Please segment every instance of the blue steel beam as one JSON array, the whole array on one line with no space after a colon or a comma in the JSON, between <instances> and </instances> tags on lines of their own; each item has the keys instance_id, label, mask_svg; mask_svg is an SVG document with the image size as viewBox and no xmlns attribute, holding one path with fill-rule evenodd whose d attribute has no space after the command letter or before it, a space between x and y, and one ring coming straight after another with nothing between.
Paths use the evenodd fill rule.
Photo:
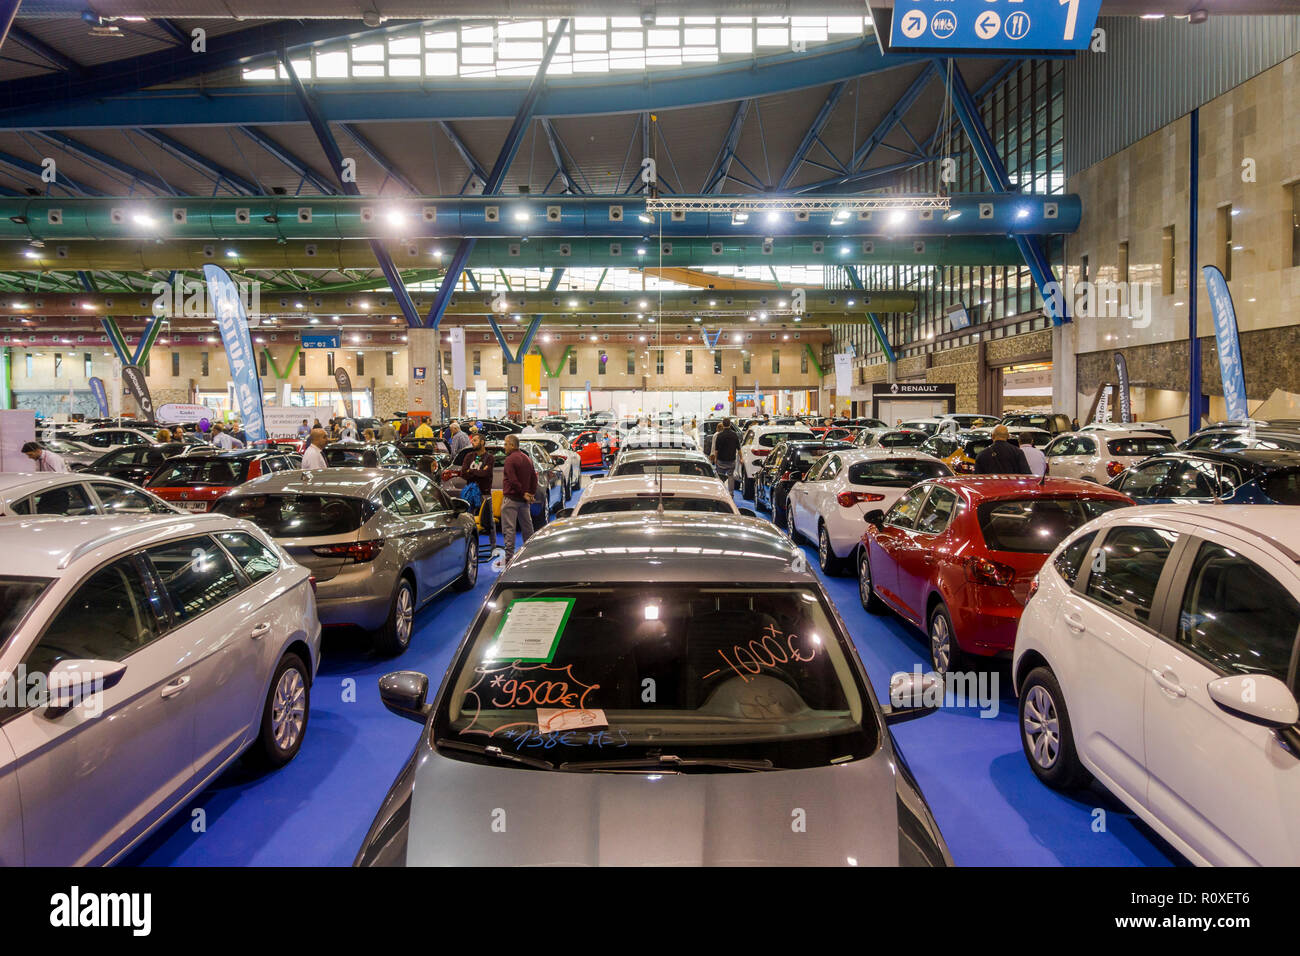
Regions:
<instances>
[{"instance_id":1,"label":"blue steel beam","mask_svg":"<svg viewBox=\"0 0 1300 956\"><path fill-rule=\"evenodd\" d=\"M842 80L834 85L816 116L806 132L778 183L777 187L778 191L785 191L814 145L820 141L820 136L848 85L848 81Z\"/></svg>"},{"instance_id":2,"label":"blue steel beam","mask_svg":"<svg viewBox=\"0 0 1300 956\"><path fill-rule=\"evenodd\" d=\"M286 51L281 49L280 60L291 81L300 105L310 124L338 179L343 192L352 196L360 195L360 190L355 182L345 180L342 175L343 157L340 149L316 103L304 87ZM373 238L369 244L409 326L416 329L421 326L420 316L392 258L383 242Z\"/></svg>"},{"instance_id":3,"label":"blue steel beam","mask_svg":"<svg viewBox=\"0 0 1300 956\"><path fill-rule=\"evenodd\" d=\"M925 66L873 131L855 151L849 166L851 171L859 171L874 151L901 121L936 74L936 67L932 63Z\"/></svg>"},{"instance_id":4,"label":"blue steel beam","mask_svg":"<svg viewBox=\"0 0 1300 956\"><path fill-rule=\"evenodd\" d=\"M412 195L421 195L421 190L407 177L361 133L355 124L341 124L343 128L361 150L383 169L387 176Z\"/></svg>"},{"instance_id":5,"label":"blue steel beam","mask_svg":"<svg viewBox=\"0 0 1300 956\"><path fill-rule=\"evenodd\" d=\"M746 97L738 102L731 121L718 153L701 189L701 194L720 193L725 185L729 171L740 137L749 108L752 101Z\"/></svg>"},{"instance_id":6,"label":"blue steel beam","mask_svg":"<svg viewBox=\"0 0 1300 956\"><path fill-rule=\"evenodd\" d=\"M874 40L856 39L808 51L635 76L622 81L592 83L588 77L551 77L534 113L546 116L608 115L612 108L624 113L670 109L772 95L827 85L843 79L868 75L926 59L920 55L896 54L884 58ZM148 90L89 103L66 103L57 98L15 100L12 111L0 115L0 128L59 128L120 126L265 125L285 122L282 85L245 84L200 90ZM398 95L379 95L348 83L316 91L321 106L335 122L462 120L511 117L523 85L503 78L489 87L469 86L454 81L413 83Z\"/></svg>"},{"instance_id":7,"label":"blue steel beam","mask_svg":"<svg viewBox=\"0 0 1300 956\"><path fill-rule=\"evenodd\" d=\"M217 180L226 182L233 192L249 195L259 195L264 192L260 187L234 172L210 159L159 130L145 128L136 130L137 133L175 157L189 164Z\"/></svg>"},{"instance_id":8,"label":"blue steel beam","mask_svg":"<svg viewBox=\"0 0 1300 956\"><path fill-rule=\"evenodd\" d=\"M473 154L454 129L448 122L438 121L437 124L448 138L471 172L472 176L477 178L481 184L487 181L487 173L479 161Z\"/></svg>"},{"instance_id":9,"label":"blue steel beam","mask_svg":"<svg viewBox=\"0 0 1300 956\"><path fill-rule=\"evenodd\" d=\"M40 132L42 137L63 147L69 152L102 164L137 181L159 192L172 195L179 195L177 191L163 180L155 175L142 171L119 159L57 131Z\"/></svg>"},{"instance_id":10,"label":"blue steel beam","mask_svg":"<svg viewBox=\"0 0 1300 956\"><path fill-rule=\"evenodd\" d=\"M11 27L8 38L40 57L59 70L72 74L78 74L82 69L81 65L72 59L38 38L17 27Z\"/></svg>"},{"instance_id":11,"label":"blue steel beam","mask_svg":"<svg viewBox=\"0 0 1300 956\"><path fill-rule=\"evenodd\" d=\"M483 189L483 195L494 195L498 193L507 172L522 142L524 134L531 120L544 85L546 72L562 37L567 31L570 22L568 18L560 20L551 38L523 101L519 105L513 122ZM462 239L437 291L425 323L428 327L437 328L475 244L474 239Z\"/></svg>"},{"instance_id":12,"label":"blue steel beam","mask_svg":"<svg viewBox=\"0 0 1300 956\"><path fill-rule=\"evenodd\" d=\"M44 171L43 167L24 158L0 151L0 162L35 177L40 180ZM104 195L100 190L81 184L62 173L58 173L54 182L46 185L56 185L70 192L79 193L83 195L95 197Z\"/></svg>"},{"instance_id":13,"label":"blue steel beam","mask_svg":"<svg viewBox=\"0 0 1300 956\"><path fill-rule=\"evenodd\" d=\"M239 130L307 182L311 183L317 190L326 195L335 195L339 192L328 180L322 177L303 160L256 128L242 125Z\"/></svg>"},{"instance_id":14,"label":"blue steel beam","mask_svg":"<svg viewBox=\"0 0 1300 956\"><path fill-rule=\"evenodd\" d=\"M951 66L951 97L955 111L962 125L975 156L994 189L1007 194L1016 194L1005 167L980 116L976 102L959 69L954 62ZM1061 295L1052 293L1056 280L1038 237L1015 234L1015 239L1043 300L1044 308L1056 326L1071 321L1067 305Z\"/></svg>"},{"instance_id":15,"label":"blue steel beam","mask_svg":"<svg viewBox=\"0 0 1300 956\"><path fill-rule=\"evenodd\" d=\"M540 123L545 135L559 175L565 184L566 191L575 194L583 194L584 191L571 174L565 159L563 146L549 119L541 118Z\"/></svg>"},{"instance_id":16,"label":"blue steel beam","mask_svg":"<svg viewBox=\"0 0 1300 956\"><path fill-rule=\"evenodd\" d=\"M896 356L887 338L882 325L874 312L867 312L868 317L885 354L890 363L896 362ZM864 288L856 268L852 266L846 266L845 271L854 289L863 290Z\"/></svg>"},{"instance_id":17,"label":"blue steel beam","mask_svg":"<svg viewBox=\"0 0 1300 956\"><path fill-rule=\"evenodd\" d=\"M169 19L165 18L156 18L150 21L153 25L157 27L176 43L188 46L191 44L191 36Z\"/></svg>"}]
</instances>

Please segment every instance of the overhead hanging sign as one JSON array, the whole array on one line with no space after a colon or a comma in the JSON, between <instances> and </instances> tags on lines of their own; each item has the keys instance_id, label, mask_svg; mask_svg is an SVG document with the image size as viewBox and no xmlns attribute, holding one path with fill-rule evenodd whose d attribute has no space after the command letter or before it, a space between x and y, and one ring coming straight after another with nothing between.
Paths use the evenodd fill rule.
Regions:
<instances>
[{"instance_id":1,"label":"overhead hanging sign","mask_svg":"<svg viewBox=\"0 0 1300 956\"><path fill-rule=\"evenodd\" d=\"M1018 52L1082 50L1087 48L1100 11L1101 0L896 0L891 13L872 6L878 30L888 21L888 51L939 50L951 53L964 52L1014 51Z\"/></svg>"},{"instance_id":2,"label":"overhead hanging sign","mask_svg":"<svg viewBox=\"0 0 1300 956\"><path fill-rule=\"evenodd\" d=\"M449 330L449 340L451 348L452 380L452 387L458 390L464 390L466 386L465 343L465 333L463 328L456 327Z\"/></svg>"},{"instance_id":3,"label":"overhead hanging sign","mask_svg":"<svg viewBox=\"0 0 1300 956\"><path fill-rule=\"evenodd\" d=\"M340 335L336 333L313 334L303 333L300 338L302 347L306 349L340 349Z\"/></svg>"},{"instance_id":4,"label":"overhead hanging sign","mask_svg":"<svg viewBox=\"0 0 1300 956\"><path fill-rule=\"evenodd\" d=\"M1219 269L1211 264L1201 267L1205 278L1214 324L1216 341L1228 421L1244 420L1249 418L1239 333L1235 310L1225 277Z\"/></svg>"}]
</instances>

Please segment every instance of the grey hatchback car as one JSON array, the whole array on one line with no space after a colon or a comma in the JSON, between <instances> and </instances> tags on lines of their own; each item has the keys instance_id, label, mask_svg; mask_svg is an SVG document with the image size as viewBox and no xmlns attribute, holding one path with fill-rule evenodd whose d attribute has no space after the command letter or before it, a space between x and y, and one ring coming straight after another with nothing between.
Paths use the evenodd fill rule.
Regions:
<instances>
[{"instance_id":1,"label":"grey hatchback car","mask_svg":"<svg viewBox=\"0 0 1300 956\"><path fill-rule=\"evenodd\" d=\"M430 478L411 470L327 468L308 471L287 471L264 476L241 485L215 503L213 512L250 520L271 535L297 562L309 568L316 582L318 614L322 625L357 626L373 632L375 649L388 656L402 654L410 644L415 611L450 587L463 591L474 587L478 575L477 531L464 501L447 497Z\"/></svg>"},{"instance_id":2,"label":"grey hatchback car","mask_svg":"<svg viewBox=\"0 0 1300 956\"><path fill-rule=\"evenodd\" d=\"M769 523L741 516L639 513L557 521L532 537L503 572L449 667L435 702L427 703L428 677L408 670L381 677L380 695L389 710L425 724L420 742L381 806L356 859L356 865L951 865L950 855L930 811L893 742L887 725L927 713L933 702L915 691L922 675L896 675L890 694L899 707L879 706L844 625L799 549Z\"/></svg>"}]
</instances>

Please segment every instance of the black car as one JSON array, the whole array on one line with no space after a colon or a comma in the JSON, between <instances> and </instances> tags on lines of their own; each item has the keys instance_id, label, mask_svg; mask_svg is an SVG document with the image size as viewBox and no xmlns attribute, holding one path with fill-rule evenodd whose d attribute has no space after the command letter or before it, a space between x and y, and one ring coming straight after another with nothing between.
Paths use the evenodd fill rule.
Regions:
<instances>
[{"instance_id":1,"label":"black car","mask_svg":"<svg viewBox=\"0 0 1300 956\"><path fill-rule=\"evenodd\" d=\"M412 467L406 456L394 442L360 442L340 441L327 445L322 451L328 467L377 467L395 469Z\"/></svg>"},{"instance_id":2,"label":"black car","mask_svg":"<svg viewBox=\"0 0 1300 956\"><path fill-rule=\"evenodd\" d=\"M155 445L132 445L109 452L101 456L85 469L85 473L118 478L143 486L167 459L184 454L195 446L174 442Z\"/></svg>"},{"instance_id":3,"label":"black car","mask_svg":"<svg viewBox=\"0 0 1300 956\"><path fill-rule=\"evenodd\" d=\"M774 523L779 527L785 527L786 505L791 487L803 477L814 462L828 452L850 449L854 447L851 443L842 441L827 441L787 440L778 444L771 454L766 457L755 480L755 507L772 513Z\"/></svg>"},{"instance_id":4,"label":"black car","mask_svg":"<svg viewBox=\"0 0 1300 956\"><path fill-rule=\"evenodd\" d=\"M1249 449L1238 451L1177 451L1148 458L1130 467L1109 482L1109 486L1130 496L1139 504L1189 503L1218 501L1227 504L1300 504L1300 452L1287 450Z\"/></svg>"},{"instance_id":5,"label":"black car","mask_svg":"<svg viewBox=\"0 0 1300 956\"><path fill-rule=\"evenodd\" d=\"M1287 423L1264 422L1250 425L1224 424L1205 427L1177 444L1178 450L1197 451L1208 450L1233 451L1248 448L1283 449L1300 450L1300 430Z\"/></svg>"},{"instance_id":6,"label":"black car","mask_svg":"<svg viewBox=\"0 0 1300 956\"><path fill-rule=\"evenodd\" d=\"M482 420L465 419L460 422L462 430L468 432L471 427L477 426L485 441L499 441L509 434L515 434L522 431L522 426L514 422L488 419Z\"/></svg>"},{"instance_id":7,"label":"black car","mask_svg":"<svg viewBox=\"0 0 1300 956\"><path fill-rule=\"evenodd\" d=\"M440 439L420 438L407 437L399 440L394 444L410 463L410 467L429 475L437 480L442 470L449 464L451 457L446 443Z\"/></svg>"}]
</instances>

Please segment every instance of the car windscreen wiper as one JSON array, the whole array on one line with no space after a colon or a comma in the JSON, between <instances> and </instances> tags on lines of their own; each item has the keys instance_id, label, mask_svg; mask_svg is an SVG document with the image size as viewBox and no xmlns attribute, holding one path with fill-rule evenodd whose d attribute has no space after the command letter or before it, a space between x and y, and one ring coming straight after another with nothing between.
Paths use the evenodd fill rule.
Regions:
<instances>
[{"instance_id":1,"label":"car windscreen wiper","mask_svg":"<svg viewBox=\"0 0 1300 956\"><path fill-rule=\"evenodd\" d=\"M550 762L540 758L531 757L506 751L495 745L481 745L442 738L434 742L435 748L443 748L492 757L498 759L521 764L538 769L550 770L555 769Z\"/></svg>"},{"instance_id":2,"label":"car windscreen wiper","mask_svg":"<svg viewBox=\"0 0 1300 956\"><path fill-rule=\"evenodd\" d=\"M718 768L751 771L762 771L775 769L770 759L728 758L685 758L675 755L661 755L615 760L599 760L561 763L558 769L565 771L594 771L598 772L649 769L674 770L680 767Z\"/></svg>"}]
</instances>

